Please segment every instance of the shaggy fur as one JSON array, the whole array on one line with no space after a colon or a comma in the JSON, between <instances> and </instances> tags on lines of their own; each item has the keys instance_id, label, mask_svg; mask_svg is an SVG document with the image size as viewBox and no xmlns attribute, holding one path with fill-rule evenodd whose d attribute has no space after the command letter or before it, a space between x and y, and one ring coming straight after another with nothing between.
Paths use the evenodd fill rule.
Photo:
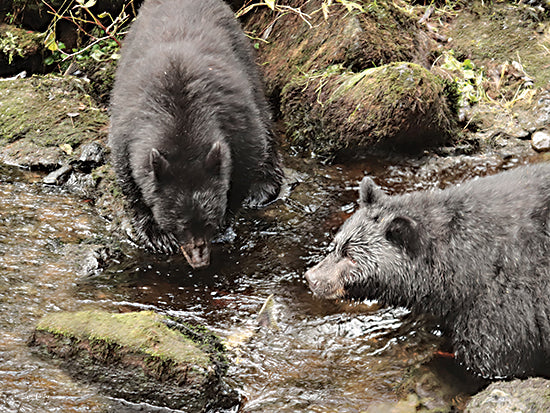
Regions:
<instances>
[{"instance_id":1,"label":"shaggy fur","mask_svg":"<svg viewBox=\"0 0 550 413\"><path fill-rule=\"evenodd\" d=\"M209 264L210 241L223 224L228 211L235 211L244 202L254 206L267 203L278 195L282 179L282 173L271 130L270 112L250 46L228 6L222 0L147 0L144 4L125 41L112 95L110 144L113 164L123 192L134 215L133 223L138 237L147 248L172 254L180 247L192 267L203 267Z\"/></svg>"},{"instance_id":2,"label":"shaggy fur","mask_svg":"<svg viewBox=\"0 0 550 413\"><path fill-rule=\"evenodd\" d=\"M409 307L414 313L430 313L439 318L445 330L451 337L457 359L470 369L485 377L522 376L538 371L550 354L550 164L538 164L471 181L442 191L420 192L388 197L367 176L360 184L360 209L344 223L334 240L333 249L325 259L306 273L312 291L321 297L334 298L372 298L389 305Z\"/></svg>"}]
</instances>

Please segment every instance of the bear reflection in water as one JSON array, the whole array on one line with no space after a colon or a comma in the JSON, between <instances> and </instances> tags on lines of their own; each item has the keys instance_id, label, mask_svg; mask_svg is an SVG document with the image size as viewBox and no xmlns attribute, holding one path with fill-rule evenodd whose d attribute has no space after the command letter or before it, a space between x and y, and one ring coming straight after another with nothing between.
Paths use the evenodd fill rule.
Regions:
<instances>
[{"instance_id":1,"label":"bear reflection in water","mask_svg":"<svg viewBox=\"0 0 550 413\"><path fill-rule=\"evenodd\" d=\"M326 258L305 274L311 289L318 296L327 298L378 299L382 304L407 307L415 313L428 313L436 316L451 339L457 360L483 377L520 377L535 373L547 373L550 348L550 164L538 164L471 181L439 191L417 192L388 197L366 176L360 184L360 208L344 224L335 237L331 250Z\"/></svg>"}]
</instances>

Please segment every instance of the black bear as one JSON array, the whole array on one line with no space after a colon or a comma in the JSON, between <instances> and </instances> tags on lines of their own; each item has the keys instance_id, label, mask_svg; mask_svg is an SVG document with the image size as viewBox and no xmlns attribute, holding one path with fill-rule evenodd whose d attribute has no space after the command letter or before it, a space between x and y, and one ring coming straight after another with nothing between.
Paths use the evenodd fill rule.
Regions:
<instances>
[{"instance_id":1,"label":"black bear","mask_svg":"<svg viewBox=\"0 0 550 413\"><path fill-rule=\"evenodd\" d=\"M143 5L125 40L112 94L110 144L114 169L133 216L133 224L137 237L146 247L160 252L173 253L181 249L192 268L207 267L210 259L210 241L219 230L229 211L235 211L244 203L254 206L264 204L276 198L281 187L282 171L273 138L270 111L250 45L229 7L221 0L147 0Z\"/></svg>"},{"instance_id":2,"label":"black bear","mask_svg":"<svg viewBox=\"0 0 550 413\"><path fill-rule=\"evenodd\" d=\"M537 372L550 357L550 164L538 164L475 180L439 191L416 192L388 197L366 176L360 184L360 207L343 225L335 237L331 251L326 258L305 273L311 289L316 295L327 298L376 299L383 304L408 307L414 314L430 313L439 319L445 332L450 336L456 358L468 368L485 377L523 376Z\"/></svg>"}]
</instances>

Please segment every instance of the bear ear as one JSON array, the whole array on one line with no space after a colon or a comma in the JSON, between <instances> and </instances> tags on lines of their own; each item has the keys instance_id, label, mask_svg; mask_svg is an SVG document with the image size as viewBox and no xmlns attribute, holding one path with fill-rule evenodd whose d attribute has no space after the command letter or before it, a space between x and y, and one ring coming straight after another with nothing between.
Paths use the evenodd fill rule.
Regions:
<instances>
[{"instance_id":1,"label":"bear ear","mask_svg":"<svg viewBox=\"0 0 550 413\"><path fill-rule=\"evenodd\" d=\"M205 168L214 175L218 175L220 173L222 165L223 157L222 148L223 150L222 142L218 140L212 146L206 158L205 163Z\"/></svg>"},{"instance_id":2,"label":"bear ear","mask_svg":"<svg viewBox=\"0 0 550 413\"><path fill-rule=\"evenodd\" d=\"M419 224L414 220L408 217L399 216L394 218L388 225L386 229L386 239L387 239L394 244L404 249L413 255L419 252L421 247Z\"/></svg>"},{"instance_id":3,"label":"bear ear","mask_svg":"<svg viewBox=\"0 0 550 413\"><path fill-rule=\"evenodd\" d=\"M382 199L385 195L382 191L374 182L370 177L366 176L362 179L360 184L359 195L360 195L359 202L361 206L365 206L373 204L377 202Z\"/></svg>"},{"instance_id":4,"label":"bear ear","mask_svg":"<svg viewBox=\"0 0 550 413\"><path fill-rule=\"evenodd\" d=\"M152 148L150 155L150 165L153 171L154 175L157 180L161 178L165 175L168 170L169 166L169 162L167 160L156 148Z\"/></svg>"}]
</instances>

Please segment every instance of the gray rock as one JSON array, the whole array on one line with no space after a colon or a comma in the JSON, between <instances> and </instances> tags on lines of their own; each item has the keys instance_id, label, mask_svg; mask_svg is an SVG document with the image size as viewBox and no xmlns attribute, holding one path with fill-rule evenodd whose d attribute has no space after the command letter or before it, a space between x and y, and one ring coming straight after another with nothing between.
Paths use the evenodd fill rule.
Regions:
<instances>
[{"instance_id":1,"label":"gray rock","mask_svg":"<svg viewBox=\"0 0 550 413\"><path fill-rule=\"evenodd\" d=\"M516 380L509 382L496 382L492 384L487 388L473 397L468 403L465 409L465 413L505 413L520 412L525 413L546 412L550 411L550 381L542 378L531 378L526 380Z\"/></svg>"},{"instance_id":2,"label":"gray rock","mask_svg":"<svg viewBox=\"0 0 550 413\"><path fill-rule=\"evenodd\" d=\"M105 160L105 151L103 147L99 143L95 142L91 142L83 146L82 149L81 154L78 160L81 164L93 167L104 164Z\"/></svg>"},{"instance_id":3,"label":"gray rock","mask_svg":"<svg viewBox=\"0 0 550 413\"><path fill-rule=\"evenodd\" d=\"M537 131L532 135L531 142L532 147L537 151L541 152L550 150L550 134L546 131Z\"/></svg>"},{"instance_id":4,"label":"gray rock","mask_svg":"<svg viewBox=\"0 0 550 413\"><path fill-rule=\"evenodd\" d=\"M71 165L66 165L50 173L43 179L43 183L50 185L60 185L67 181L68 178L73 169Z\"/></svg>"}]
</instances>

